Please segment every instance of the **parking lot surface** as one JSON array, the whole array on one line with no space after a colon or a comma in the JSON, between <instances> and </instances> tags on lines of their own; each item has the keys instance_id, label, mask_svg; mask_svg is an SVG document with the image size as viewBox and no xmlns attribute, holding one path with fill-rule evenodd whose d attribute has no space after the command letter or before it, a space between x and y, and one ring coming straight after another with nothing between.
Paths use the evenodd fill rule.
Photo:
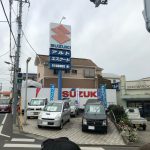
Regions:
<instances>
[{"instance_id":1,"label":"parking lot surface","mask_svg":"<svg viewBox=\"0 0 150 150\"><path fill-rule=\"evenodd\" d=\"M96 145L100 144L107 145L125 145L123 140L121 136L118 132L116 128L113 123L109 120L108 134L88 132L82 132L81 125L82 118L79 116L75 118L71 118L69 123L65 124L62 130L60 130L53 128L43 128L39 129L37 126L37 119L28 119L27 122L28 125L24 126L23 128L24 132L30 133L36 135L42 136L48 138L69 137L68 138L78 144L87 144Z\"/></svg>"},{"instance_id":2,"label":"parking lot surface","mask_svg":"<svg viewBox=\"0 0 150 150\"><path fill-rule=\"evenodd\" d=\"M148 121L146 130L145 131L141 130L138 130L138 135L139 141L138 139L139 144L143 144L150 143L150 121Z\"/></svg>"}]
</instances>

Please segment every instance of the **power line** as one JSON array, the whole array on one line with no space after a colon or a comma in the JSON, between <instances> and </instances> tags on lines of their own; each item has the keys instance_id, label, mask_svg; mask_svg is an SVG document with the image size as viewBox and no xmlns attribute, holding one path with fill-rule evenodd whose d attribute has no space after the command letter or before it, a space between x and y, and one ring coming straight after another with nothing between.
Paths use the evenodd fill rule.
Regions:
<instances>
[{"instance_id":1,"label":"power line","mask_svg":"<svg viewBox=\"0 0 150 150\"><path fill-rule=\"evenodd\" d=\"M32 46L28 40L22 28L22 33L26 41L30 47L34 52L37 56L38 54L34 48ZM13 13L17 16L17 15L14 9L13 8L12 6ZM29 1L29 3L30 3L30 2Z\"/></svg>"},{"instance_id":2,"label":"power line","mask_svg":"<svg viewBox=\"0 0 150 150\"><path fill-rule=\"evenodd\" d=\"M3 9L4 14L7 20L7 22L11 31L11 33L13 37L16 47L17 45L17 41L16 43L15 37L11 28L7 15L3 4L2 0L0 0L1 4L1 5Z\"/></svg>"},{"instance_id":3,"label":"power line","mask_svg":"<svg viewBox=\"0 0 150 150\"><path fill-rule=\"evenodd\" d=\"M10 52L8 50L7 52L1 55L0 56L1 57L2 57L8 53Z\"/></svg>"},{"instance_id":4,"label":"power line","mask_svg":"<svg viewBox=\"0 0 150 150\"><path fill-rule=\"evenodd\" d=\"M35 53L37 56L38 54L37 53L28 40L23 30L22 31L22 32L26 41L30 47Z\"/></svg>"},{"instance_id":5,"label":"power line","mask_svg":"<svg viewBox=\"0 0 150 150\"><path fill-rule=\"evenodd\" d=\"M36 51L32 46L28 40L22 28L22 33L25 39L29 46L34 52L38 57L39 59L40 62L42 58L40 58L38 53ZM13 13L16 15L17 18L17 15L14 9L13 8L12 6ZM28 1L29 5L30 7L30 1Z\"/></svg>"}]
</instances>

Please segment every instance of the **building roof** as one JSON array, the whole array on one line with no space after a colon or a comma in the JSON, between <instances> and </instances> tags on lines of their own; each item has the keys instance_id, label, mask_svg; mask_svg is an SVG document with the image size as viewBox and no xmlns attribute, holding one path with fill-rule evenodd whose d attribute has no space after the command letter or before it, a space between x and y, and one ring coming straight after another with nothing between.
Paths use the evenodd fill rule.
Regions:
<instances>
[{"instance_id":1,"label":"building roof","mask_svg":"<svg viewBox=\"0 0 150 150\"><path fill-rule=\"evenodd\" d=\"M84 66L89 67L95 67L99 70L103 70L103 69L97 66L92 60L83 58L71 58L71 62L73 66L82 66L86 67ZM37 57L36 55L35 63L36 67L39 63L43 63L41 64L48 62L49 58L49 56L47 55L38 55Z\"/></svg>"},{"instance_id":2,"label":"building roof","mask_svg":"<svg viewBox=\"0 0 150 150\"><path fill-rule=\"evenodd\" d=\"M120 79L121 76L111 73L102 73L102 75L104 78L113 79Z\"/></svg>"},{"instance_id":3,"label":"building roof","mask_svg":"<svg viewBox=\"0 0 150 150\"><path fill-rule=\"evenodd\" d=\"M143 78L140 80L150 80L150 77L145 77L147 78Z\"/></svg>"}]
</instances>

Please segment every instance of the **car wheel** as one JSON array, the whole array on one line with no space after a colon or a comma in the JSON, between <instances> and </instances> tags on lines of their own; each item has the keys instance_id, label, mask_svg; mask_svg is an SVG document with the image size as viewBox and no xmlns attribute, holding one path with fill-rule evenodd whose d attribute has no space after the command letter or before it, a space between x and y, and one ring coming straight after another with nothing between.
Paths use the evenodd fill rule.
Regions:
<instances>
[{"instance_id":1,"label":"car wheel","mask_svg":"<svg viewBox=\"0 0 150 150\"><path fill-rule=\"evenodd\" d=\"M38 128L42 128L42 126L38 125Z\"/></svg>"},{"instance_id":2,"label":"car wheel","mask_svg":"<svg viewBox=\"0 0 150 150\"><path fill-rule=\"evenodd\" d=\"M104 134L107 134L107 128L104 132Z\"/></svg>"},{"instance_id":3,"label":"car wheel","mask_svg":"<svg viewBox=\"0 0 150 150\"><path fill-rule=\"evenodd\" d=\"M86 131L85 128L82 127L82 132L85 132Z\"/></svg>"},{"instance_id":4,"label":"car wheel","mask_svg":"<svg viewBox=\"0 0 150 150\"><path fill-rule=\"evenodd\" d=\"M70 118L69 117L68 122L70 122Z\"/></svg>"},{"instance_id":5,"label":"car wheel","mask_svg":"<svg viewBox=\"0 0 150 150\"><path fill-rule=\"evenodd\" d=\"M145 132L146 128L146 125L143 125L143 129Z\"/></svg>"},{"instance_id":6,"label":"car wheel","mask_svg":"<svg viewBox=\"0 0 150 150\"><path fill-rule=\"evenodd\" d=\"M77 112L75 112L74 117L78 116L77 115Z\"/></svg>"},{"instance_id":7,"label":"car wheel","mask_svg":"<svg viewBox=\"0 0 150 150\"><path fill-rule=\"evenodd\" d=\"M60 130L63 129L63 121L61 121L59 128Z\"/></svg>"}]
</instances>

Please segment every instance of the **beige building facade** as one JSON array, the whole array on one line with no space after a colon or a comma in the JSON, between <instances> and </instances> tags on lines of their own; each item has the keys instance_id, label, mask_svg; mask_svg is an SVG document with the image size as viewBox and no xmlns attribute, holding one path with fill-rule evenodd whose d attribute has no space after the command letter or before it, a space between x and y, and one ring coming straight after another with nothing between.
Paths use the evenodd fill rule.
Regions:
<instances>
[{"instance_id":1,"label":"beige building facade","mask_svg":"<svg viewBox=\"0 0 150 150\"><path fill-rule=\"evenodd\" d=\"M65 88L98 88L98 77L101 76L102 76L102 71L103 69L97 66L93 61L89 59L77 58L71 58L71 70L69 71L63 71L62 74L62 87ZM43 87L48 87L51 85L49 84L54 84L57 89L58 85L58 71L56 70L50 70L49 67L49 56L47 55L38 55L35 60L35 64L37 67L37 81L41 83Z\"/></svg>"},{"instance_id":2,"label":"beige building facade","mask_svg":"<svg viewBox=\"0 0 150 150\"><path fill-rule=\"evenodd\" d=\"M121 81L120 100L117 100L121 103L120 104L126 107L138 107L140 110L143 117L149 117L150 119L150 78L144 78L139 80L127 81L126 80L125 76L121 76Z\"/></svg>"}]
</instances>

